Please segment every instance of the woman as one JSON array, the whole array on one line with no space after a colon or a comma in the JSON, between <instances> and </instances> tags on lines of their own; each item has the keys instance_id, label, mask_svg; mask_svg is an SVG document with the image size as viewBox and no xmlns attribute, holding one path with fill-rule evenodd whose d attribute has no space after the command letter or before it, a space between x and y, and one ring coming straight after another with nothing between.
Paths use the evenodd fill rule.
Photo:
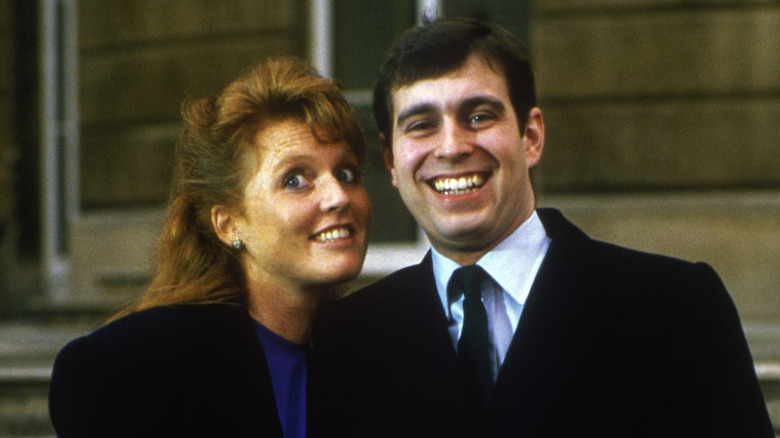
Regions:
<instances>
[{"instance_id":1,"label":"woman","mask_svg":"<svg viewBox=\"0 0 780 438\"><path fill-rule=\"evenodd\" d=\"M282 59L267 62L226 87L217 97L194 101L184 108L185 125L177 145L175 181L159 243L156 275L140 302L94 333L71 342L60 352L54 366L50 395L50 414L59 437L178 436L223 436L304 437L306 433L306 341L318 305L341 284L358 276L365 255L371 206L358 174L366 150L359 124L336 84L321 77L301 61Z\"/></svg>"}]
</instances>

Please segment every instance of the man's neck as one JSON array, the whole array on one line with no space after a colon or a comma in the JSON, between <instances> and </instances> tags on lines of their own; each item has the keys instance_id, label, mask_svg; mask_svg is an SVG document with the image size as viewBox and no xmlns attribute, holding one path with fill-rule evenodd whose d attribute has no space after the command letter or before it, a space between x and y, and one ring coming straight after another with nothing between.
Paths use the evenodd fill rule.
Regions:
<instances>
[{"instance_id":1,"label":"man's neck","mask_svg":"<svg viewBox=\"0 0 780 438\"><path fill-rule=\"evenodd\" d=\"M506 230L499 238L495 239L486 246L474 248L453 246L448 248L446 245L437 245L435 242L431 241L432 246L442 255L462 266L474 265L483 257L499 245L511 235L529 219L535 210L532 208L527 214L522 217Z\"/></svg>"}]
</instances>

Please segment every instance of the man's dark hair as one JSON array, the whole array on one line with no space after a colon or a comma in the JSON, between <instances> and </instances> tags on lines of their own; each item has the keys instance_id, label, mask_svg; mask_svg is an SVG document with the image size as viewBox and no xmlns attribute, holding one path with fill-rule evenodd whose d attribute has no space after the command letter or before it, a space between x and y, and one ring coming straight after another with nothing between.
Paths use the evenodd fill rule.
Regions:
<instances>
[{"instance_id":1,"label":"man's dark hair","mask_svg":"<svg viewBox=\"0 0 780 438\"><path fill-rule=\"evenodd\" d=\"M528 113L536 104L535 82L528 52L515 36L500 26L474 19L454 18L425 22L421 25L406 30L391 49L381 69L374 89L373 102L374 117L378 128L388 141L392 141L392 90L409 85L423 79L435 78L456 70L462 66L471 55L476 55L486 61L491 68L505 77L511 103L517 115L521 136L524 131Z\"/></svg>"}]
</instances>

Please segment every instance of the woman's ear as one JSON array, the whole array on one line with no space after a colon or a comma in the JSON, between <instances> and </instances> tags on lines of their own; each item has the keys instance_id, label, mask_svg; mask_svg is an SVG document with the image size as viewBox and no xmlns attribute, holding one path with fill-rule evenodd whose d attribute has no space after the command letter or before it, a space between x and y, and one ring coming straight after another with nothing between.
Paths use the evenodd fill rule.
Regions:
<instances>
[{"instance_id":1,"label":"woman's ear","mask_svg":"<svg viewBox=\"0 0 780 438\"><path fill-rule=\"evenodd\" d=\"M228 245L231 245L232 239L238 236L234 215L230 210L222 206L213 206L211 210L211 220L215 233L219 239Z\"/></svg>"}]
</instances>

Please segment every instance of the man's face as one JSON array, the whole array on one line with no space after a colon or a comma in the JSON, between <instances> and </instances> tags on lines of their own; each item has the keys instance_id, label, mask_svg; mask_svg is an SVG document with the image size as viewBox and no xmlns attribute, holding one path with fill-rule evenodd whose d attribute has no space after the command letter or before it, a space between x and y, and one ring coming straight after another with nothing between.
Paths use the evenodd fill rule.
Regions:
<instances>
[{"instance_id":1,"label":"man's face","mask_svg":"<svg viewBox=\"0 0 780 438\"><path fill-rule=\"evenodd\" d=\"M392 98L392 146L383 143L383 155L394 185L435 248L444 255L462 264L473 263L503 240L528 218L534 207L534 198L528 171L540 158L544 136L544 128L540 109L534 108L530 112L525 133L520 132L516 115L510 101L506 82L502 74L494 71L480 58L472 56L457 70L436 78L421 80L394 90Z\"/></svg>"}]
</instances>

